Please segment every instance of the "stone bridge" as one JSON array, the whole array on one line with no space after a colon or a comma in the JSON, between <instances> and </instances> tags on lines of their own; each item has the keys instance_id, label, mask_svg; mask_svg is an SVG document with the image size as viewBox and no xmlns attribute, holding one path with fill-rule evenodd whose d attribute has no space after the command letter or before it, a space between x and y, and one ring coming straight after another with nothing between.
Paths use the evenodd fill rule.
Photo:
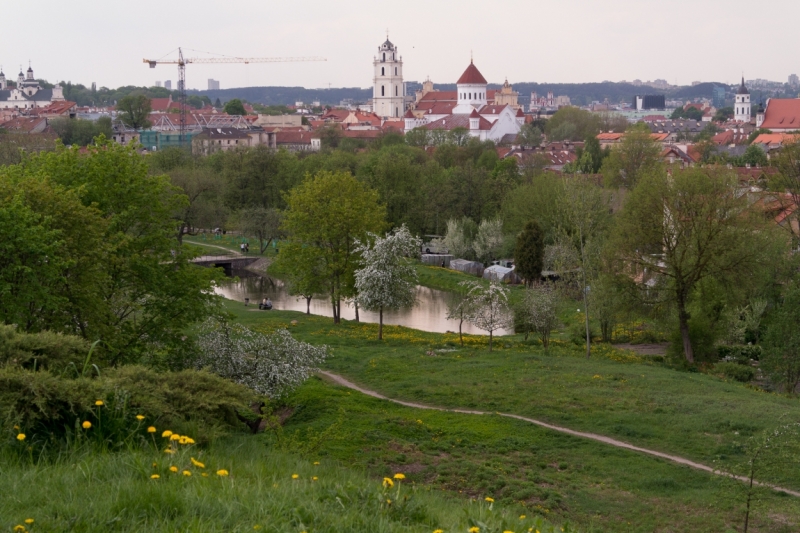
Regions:
<instances>
[{"instance_id":1,"label":"stone bridge","mask_svg":"<svg viewBox=\"0 0 800 533\"><path fill-rule=\"evenodd\" d=\"M254 263L260 259L259 257L251 257L239 255L221 255L215 256L210 255L206 256L201 256L192 260L193 263L201 266L222 268L227 276L232 276L233 270L243 270L248 266Z\"/></svg>"}]
</instances>

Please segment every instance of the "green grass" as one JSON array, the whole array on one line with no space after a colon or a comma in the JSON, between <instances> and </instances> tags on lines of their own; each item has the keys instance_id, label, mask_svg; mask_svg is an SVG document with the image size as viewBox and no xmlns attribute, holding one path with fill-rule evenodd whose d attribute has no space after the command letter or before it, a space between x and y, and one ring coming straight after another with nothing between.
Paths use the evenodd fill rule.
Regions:
<instances>
[{"instance_id":1,"label":"green grass","mask_svg":"<svg viewBox=\"0 0 800 533\"><path fill-rule=\"evenodd\" d=\"M205 250L212 253L221 251L220 248L239 253L242 240L240 235L225 235L220 238L216 238L211 234L203 234L194 236L184 236L183 241L185 243L198 246ZM274 257L276 254L275 249L270 245L262 255L259 250L260 246L257 240L251 237L247 239L250 246L249 256Z\"/></svg>"},{"instance_id":2,"label":"green grass","mask_svg":"<svg viewBox=\"0 0 800 533\"><path fill-rule=\"evenodd\" d=\"M485 519L496 527L534 526L532 518L521 523L515 509L497 507L490 513L485 502L470 502L435 493L427 487L416 487L409 479L389 490L383 489L380 479L370 479L356 469L343 467L333 458L319 457L318 462L271 449L264 437L235 436L218 440L208 449L197 449L171 456L151 450L136 450L110 454L79 450L34 466L7 453L0 460L0 531L8 531L30 518L35 519L30 532L156 532L167 531L200 532L343 533L430 532L437 528L453 531L466 531L468 517ZM195 456L205 464L205 470L191 465L189 456ZM229 470L229 477L216 476L217 469ZM177 474L169 470L171 464L180 468ZM192 473L191 478L181 474L184 468ZM161 479L150 479L155 472Z\"/></svg>"},{"instance_id":3,"label":"green grass","mask_svg":"<svg viewBox=\"0 0 800 533\"><path fill-rule=\"evenodd\" d=\"M489 354L483 337L467 337L467 348L459 347L456 335L441 335L385 325L386 341L377 342L377 325L347 322L335 327L330 319L289 312L252 313L229 303L238 320L263 331L289 326L291 319L299 322L290 329L296 337L317 344L328 344L334 353L324 367L389 396L447 407L463 407L520 414L585 431L590 431L724 468L744 460L742 446L750 436L800 416L799 400L758 391L708 375L675 371L605 345L595 347L595 356L587 362L580 347L560 342L547 354L534 342L522 343L520 337L501 338L496 351ZM509 474L520 470L518 454L522 449L533 450L545 459L532 458L535 464L581 464L571 480L536 482L541 486L554 488L567 502L557 516L575 518L584 527L599 527L598 531L621 531L610 527L615 515L637 526L630 531L654 531L679 517L694 528L705 519L711 532L734 513L718 493L721 481L708 475L601 444L554 436L538 441L534 435L544 430L497 420L498 434L519 442L512 447L498 446L500 453L489 453L495 446L484 431L469 439L455 465L445 473L427 470L425 480L452 490L475 491L479 471L506 498L517 500L518 483ZM480 424L463 420L467 415L425 415L454 417L438 425L443 434L452 434L459 424ZM789 470L772 480L790 488L800 489L800 472ZM788 520L796 525L800 520L793 498L790 505L775 499L776 509L788 508ZM652 521L637 503L639 498L660 509ZM365 462L369 451L350 449L351 461ZM382 450L385 445L378 439L366 449ZM531 501L549 500L537 491ZM384 403L383 413L395 409ZM607 518L592 518L594 511ZM495 467L497 475L487 473Z\"/></svg>"}]
</instances>

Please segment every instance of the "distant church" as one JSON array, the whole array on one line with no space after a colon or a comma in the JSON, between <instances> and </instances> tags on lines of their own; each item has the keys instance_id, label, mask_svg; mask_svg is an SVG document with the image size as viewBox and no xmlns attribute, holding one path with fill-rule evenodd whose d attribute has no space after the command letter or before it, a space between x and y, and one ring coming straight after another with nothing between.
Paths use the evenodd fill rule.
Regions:
<instances>
[{"instance_id":1,"label":"distant church","mask_svg":"<svg viewBox=\"0 0 800 533\"><path fill-rule=\"evenodd\" d=\"M405 87L403 81L403 63L397 47L387 39L378 49L378 55L373 60L374 70L373 112L383 119L402 117L405 110Z\"/></svg>"},{"instance_id":2,"label":"distant church","mask_svg":"<svg viewBox=\"0 0 800 533\"><path fill-rule=\"evenodd\" d=\"M0 69L0 109L14 109L21 110L45 107L56 101L64 101L63 90L58 84L51 89L43 89L34 77L34 73L30 65L26 76L20 71L15 87L11 88L8 83L2 69Z\"/></svg>"}]
</instances>

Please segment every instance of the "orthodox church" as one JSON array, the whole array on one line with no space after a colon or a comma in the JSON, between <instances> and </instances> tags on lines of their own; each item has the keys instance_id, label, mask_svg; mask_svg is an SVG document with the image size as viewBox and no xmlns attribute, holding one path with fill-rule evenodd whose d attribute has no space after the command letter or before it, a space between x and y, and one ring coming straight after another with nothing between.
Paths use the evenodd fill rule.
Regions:
<instances>
[{"instance_id":1,"label":"orthodox church","mask_svg":"<svg viewBox=\"0 0 800 533\"><path fill-rule=\"evenodd\" d=\"M466 128L471 136L484 140L500 141L505 135L517 135L525 120L524 114L516 102L515 95L506 81L505 90L487 90L488 83L472 61L458 80L456 91L433 91L433 84L429 79L424 83L422 91L418 92L416 102L404 115L404 129L406 133L416 128L425 128L429 130L452 130L456 128ZM501 98L496 98L500 92Z\"/></svg>"},{"instance_id":2,"label":"orthodox church","mask_svg":"<svg viewBox=\"0 0 800 533\"><path fill-rule=\"evenodd\" d=\"M34 73L30 65L25 76L21 70L18 76L15 87L10 87L1 68L0 69L0 109L12 109L21 110L30 109L47 106L54 102L65 100L63 96L63 88L57 85L51 89L43 89L34 77Z\"/></svg>"}]
</instances>

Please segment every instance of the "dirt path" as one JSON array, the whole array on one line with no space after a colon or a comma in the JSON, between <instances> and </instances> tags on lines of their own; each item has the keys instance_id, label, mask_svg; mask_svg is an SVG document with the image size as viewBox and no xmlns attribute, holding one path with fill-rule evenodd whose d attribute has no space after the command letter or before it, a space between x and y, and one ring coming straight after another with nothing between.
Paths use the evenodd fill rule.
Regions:
<instances>
[{"instance_id":1,"label":"dirt path","mask_svg":"<svg viewBox=\"0 0 800 533\"><path fill-rule=\"evenodd\" d=\"M200 246L217 248L228 252L228 254L236 256L241 256L242 254L238 251L234 250L221 246L212 244L196 242L191 241L187 240L190 244L194 244Z\"/></svg>"},{"instance_id":2,"label":"dirt path","mask_svg":"<svg viewBox=\"0 0 800 533\"><path fill-rule=\"evenodd\" d=\"M743 482L749 482L748 478L741 476L735 476L712 468L706 465L681 457L637 446L605 436L597 434L573 430L534 419L512 414L471 410L443 408L389 398L374 391L363 388L336 374L321 370L317 372L337 384L369 396L413 408L474 415L498 415L523 421L555 431L578 437L596 441L613 446L665 459L672 462L716 475L731 477ZM800 497L800 492L791 490L770 484L758 482L754 482L754 484L790 494L796 497Z\"/></svg>"}]
</instances>

